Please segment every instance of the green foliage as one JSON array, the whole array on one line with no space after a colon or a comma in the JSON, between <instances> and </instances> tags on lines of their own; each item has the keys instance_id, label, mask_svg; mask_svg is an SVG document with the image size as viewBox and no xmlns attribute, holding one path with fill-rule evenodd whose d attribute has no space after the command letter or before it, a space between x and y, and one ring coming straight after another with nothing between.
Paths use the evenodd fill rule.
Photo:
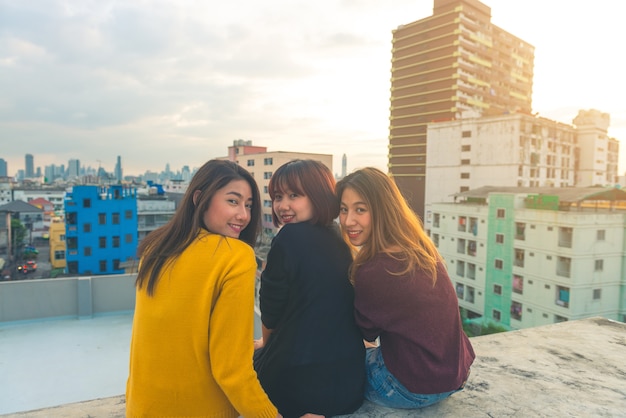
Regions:
<instances>
[{"instance_id":1,"label":"green foliage","mask_svg":"<svg viewBox=\"0 0 626 418\"><path fill-rule=\"evenodd\" d=\"M11 219L11 232L12 244L15 250L22 248L25 244L26 234L27 232L25 227L19 219Z\"/></svg>"}]
</instances>

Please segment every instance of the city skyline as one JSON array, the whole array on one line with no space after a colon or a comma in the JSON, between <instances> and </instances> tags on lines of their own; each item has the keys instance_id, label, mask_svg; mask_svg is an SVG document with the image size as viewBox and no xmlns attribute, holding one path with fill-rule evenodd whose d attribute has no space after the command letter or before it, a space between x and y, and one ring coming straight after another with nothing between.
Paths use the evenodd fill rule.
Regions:
<instances>
[{"instance_id":1,"label":"city skyline","mask_svg":"<svg viewBox=\"0 0 626 418\"><path fill-rule=\"evenodd\" d=\"M199 166L208 159L225 155L233 140L242 138L271 151L316 152L334 154L333 171L340 171L342 154L347 154L348 172L369 164L386 170L389 120L391 30L432 14L432 1L395 0L380 6L379 2L351 0L324 7L306 2L275 0L258 5L235 2L214 6L164 1L157 7L131 2L47 2L40 5L1 2L0 67L0 132L4 145L1 157L7 162L9 176L24 168L24 154L33 154L35 168L79 159L82 165L96 167L99 159L109 172L113 170L117 156L121 154L125 175L135 175L165 167ZM543 117L571 124L579 109L596 109L611 115L609 137L626 138L626 108L616 90L624 67L615 51L626 30L620 21L620 4L605 0L593 4L534 0L515 6L505 0L484 0L491 9L492 23L535 46L533 109ZM626 147L621 148L619 174L624 173Z\"/></svg>"}]
</instances>

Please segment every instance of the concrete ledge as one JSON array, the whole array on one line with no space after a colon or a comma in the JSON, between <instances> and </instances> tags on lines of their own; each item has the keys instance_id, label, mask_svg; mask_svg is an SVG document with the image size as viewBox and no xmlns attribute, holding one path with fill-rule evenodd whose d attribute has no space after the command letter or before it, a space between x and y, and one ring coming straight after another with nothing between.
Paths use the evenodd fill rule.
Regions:
<instances>
[{"instance_id":1,"label":"concrete ledge","mask_svg":"<svg viewBox=\"0 0 626 418\"><path fill-rule=\"evenodd\" d=\"M590 318L517 331L472 338L477 357L465 390L438 404L422 410L401 411L382 408L367 402L352 417L459 417L487 417L626 416L626 324L601 318ZM123 395L32 411L5 415L1 417L63 417L74 418L125 417L125 405Z\"/></svg>"}]
</instances>

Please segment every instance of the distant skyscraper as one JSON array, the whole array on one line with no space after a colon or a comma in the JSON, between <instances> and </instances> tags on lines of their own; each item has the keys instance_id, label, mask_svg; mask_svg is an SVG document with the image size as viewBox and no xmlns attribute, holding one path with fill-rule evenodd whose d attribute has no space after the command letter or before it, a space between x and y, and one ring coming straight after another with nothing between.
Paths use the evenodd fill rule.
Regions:
<instances>
[{"instance_id":1,"label":"distant skyscraper","mask_svg":"<svg viewBox=\"0 0 626 418\"><path fill-rule=\"evenodd\" d=\"M0 158L0 177L4 177L8 176L8 168L7 163L4 159Z\"/></svg>"},{"instance_id":2,"label":"distant skyscraper","mask_svg":"<svg viewBox=\"0 0 626 418\"><path fill-rule=\"evenodd\" d=\"M347 157L345 153L344 153L342 157L342 165L341 178L345 177L347 174Z\"/></svg>"},{"instance_id":3,"label":"distant skyscraper","mask_svg":"<svg viewBox=\"0 0 626 418\"><path fill-rule=\"evenodd\" d=\"M25 178L32 178L35 176L34 167L34 159L32 154L26 154L25 157Z\"/></svg>"},{"instance_id":4,"label":"distant skyscraper","mask_svg":"<svg viewBox=\"0 0 626 418\"><path fill-rule=\"evenodd\" d=\"M417 213L423 217L425 190L427 125L431 122L520 112L531 113L531 103L534 57L534 47L491 23L491 8L476 0L434 0L433 16L400 26L393 33L389 139L389 169L399 187Z\"/></svg>"},{"instance_id":5,"label":"distant skyscraper","mask_svg":"<svg viewBox=\"0 0 626 418\"><path fill-rule=\"evenodd\" d=\"M78 159L70 159L68 163L68 176L67 174L68 179L75 178L79 176L80 174L80 163Z\"/></svg>"},{"instance_id":6,"label":"distant skyscraper","mask_svg":"<svg viewBox=\"0 0 626 418\"><path fill-rule=\"evenodd\" d=\"M122 181L123 177L122 165L121 160L121 156L117 156L117 162L115 168L115 177L118 183Z\"/></svg>"}]
</instances>

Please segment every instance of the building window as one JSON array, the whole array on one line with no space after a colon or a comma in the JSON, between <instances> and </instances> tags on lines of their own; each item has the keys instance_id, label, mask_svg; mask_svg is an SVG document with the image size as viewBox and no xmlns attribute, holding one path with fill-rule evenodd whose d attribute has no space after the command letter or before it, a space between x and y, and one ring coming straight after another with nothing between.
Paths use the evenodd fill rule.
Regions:
<instances>
[{"instance_id":1,"label":"building window","mask_svg":"<svg viewBox=\"0 0 626 418\"><path fill-rule=\"evenodd\" d=\"M68 249L77 249L78 247L78 237L68 237L66 242L67 248Z\"/></svg>"},{"instance_id":2,"label":"building window","mask_svg":"<svg viewBox=\"0 0 626 418\"><path fill-rule=\"evenodd\" d=\"M466 240L461 238L457 240L457 253L461 254L465 254L466 252Z\"/></svg>"},{"instance_id":3,"label":"building window","mask_svg":"<svg viewBox=\"0 0 626 418\"><path fill-rule=\"evenodd\" d=\"M505 218L505 209L499 208L496 212L496 218L501 219Z\"/></svg>"},{"instance_id":4,"label":"building window","mask_svg":"<svg viewBox=\"0 0 626 418\"><path fill-rule=\"evenodd\" d=\"M456 293L458 298L462 300L464 297L464 285L461 283L457 283L456 286Z\"/></svg>"},{"instance_id":5,"label":"building window","mask_svg":"<svg viewBox=\"0 0 626 418\"><path fill-rule=\"evenodd\" d=\"M273 222L272 215L268 214L264 214L263 217L264 217L264 221L269 223Z\"/></svg>"},{"instance_id":6,"label":"building window","mask_svg":"<svg viewBox=\"0 0 626 418\"><path fill-rule=\"evenodd\" d=\"M54 259L57 260L64 260L65 258L65 251L61 250L55 250L54 255Z\"/></svg>"},{"instance_id":7,"label":"building window","mask_svg":"<svg viewBox=\"0 0 626 418\"><path fill-rule=\"evenodd\" d=\"M468 243L467 250L467 254L471 256L476 256L477 245L476 241L472 240L469 240Z\"/></svg>"},{"instance_id":8,"label":"building window","mask_svg":"<svg viewBox=\"0 0 626 418\"><path fill-rule=\"evenodd\" d=\"M555 315L554 317L555 319L555 323L565 322L569 320L565 317L559 315Z\"/></svg>"},{"instance_id":9,"label":"building window","mask_svg":"<svg viewBox=\"0 0 626 418\"><path fill-rule=\"evenodd\" d=\"M255 165L255 161L253 159L249 159L248 161L247 159L247 166L249 167L253 167Z\"/></svg>"},{"instance_id":10,"label":"building window","mask_svg":"<svg viewBox=\"0 0 626 418\"><path fill-rule=\"evenodd\" d=\"M471 146L469 145L462 145L461 150L463 152L467 152L471 150Z\"/></svg>"},{"instance_id":11,"label":"building window","mask_svg":"<svg viewBox=\"0 0 626 418\"><path fill-rule=\"evenodd\" d=\"M98 222L101 226L102 225L106 224L106 213L99 213L98 216Z\"/></svg>"},{"instance_id":12,"label":"building window","mask_svg":"<svg viewBox=\"0 0 626 418\"><path fill-rule=\"evenodd\" d=\"M106 272L107 268L107 261L105 260L100 260L99 263L99 268L100 272Z\"/></svg>"},{"instance_id":13,"label":"building window","mask_svg":"<svg viewBox=\"0 0 626 418\"><path fill-rule=\"evenodd\" d=\"M601 259L597 260L595 260L595 271L598 272L603 271L603 260Z\"/></svg>"},{"instance_id":14,"label":"building window","mask_svg":"<svg viewBox=\"0 0 626 418\"><path fill-rule=\"evenodd\" d=\"M76 225L78 216L77 217L77 212L67 212L66 215L66 223L69 225Z\"/></svg>"},{"instance_id":15,"label":"building window","mask_svg":"<svg viewBox=\"0 0 626 418\"><path fill-rule=\"evenodd\" d=\"M125 218L125 219L129 220L133 218L133 211L131 210L125 210L124 214Z\"/></svg>"},{"instance_id":16,"label":"building window","mask_svg":"<svg viewBox=\"0 0 626 418\"><path fill-rule=\"evenodd\" d=\"M597 231L597 240L600 241L604 241L605 239L605 230L602 229Z\"/></svg>"},{"instance_id":17,"label":"building window","mask_svg":"<svg viewBox=\"0 0 626 418\"><path fill-rule=\"evenodd\" d=\"M263 206L267 208L271 208L272 206L272 201L270 200L264 200L263 202Z\"/></svg>"},{"instance_id":18,"label":"building window","mask_svg":"<svg viewBox=\"0 0 626 418\"><path fill-rule=\"evenodd\" d=\"M560 286L556 286L556 299L555 303L559 306L561 306L567 308L569 307L570 289L567 287Z\"/></svg>"},{"instance_id":19,"label":"building window","mask_svg":"<svg viewBox=\"0 0 626 418\"><path fill-rule=\"evenodd\" d=\"M469 130L464 130L466 131L462 131L462 137L465 138L471 137L472 132Z\"/></svg>"},{"instance_id":20,"label":"building window","mask_svg":"<svg viewBox=\"0 0 626 418\"><path fill-rule=\"evenodd\" d=\"M472 263L467 263L467 272L466 277L469 279L475 280L476 276L476 265Z\"/></svg>"},{"instance_id":21,"label":"building window","mask_svg":"<svg viewBox=\"0 0 626 418\"><path fill-rule=\"evenodd\" d=\"M475 290L474 288L470 286L466 286L466 296L465 300L470 303L474 303L475 299Z\"/></svg>"},{"instance_id":22,"label":"building window","mask_svg":"<svg viewBox=\"0 0 626 418\"><path fill-rule=\"evenodd\" d=\"M566 277L570 277L571 267L571 258L567 257L558 256L557 261L557 275L559 276Z\"/></svg>"},{"instance_id":23,"label":"building window","mask_svg":"<svg viewBox=\"0 0 626 418\"><path fill-rule=\"evenodd\" d=\"M461 173L460 176L461 179L469 179L470 177L470 173Z\"/></svg>"},{"instance_id":24,"label":"building window","mask_svg":"<svg viewBox=\"0 0 626 418\"><path fill-rule=\"evenodd\" d=\"M525 230L526 224L521 222L516 222L516 228L515 239L520 240L525 240Z\"/></svg>"},{"instance_id":25,"label":"building window","mask_svg":"<svg viewBox=\"0 0 626 418\"><path fill-rule=\"evenodd\" d=\"M90 208L91 206L91 199L87 198L83 199L83 207L86 208Z\"/></svg>"},{"instance_id":26,"label":"building window","mask_svg":"<svg viewBox=\"0 0 626 418\"><path fill-rule=\"evenodd\" d=\"M497 233L496 236L496 243L501 244L505 243L504 242L504 234Z\"/></svg>"},{"instance_id":27,"label":"building window","mask_svg":"<svg viewBox=\"0 0 626 418\"><path fill-rule=\"evenodd\" d=\"M117 225L121 224L120 223L120 213L116 212L112 213L112 224Z\"/></svg>"},{"instance_id":28,"label":"building window","mask_svg":"<svg viewBox=\"0 0 626 418\"><path fill-rule=\"evenodd\" d=\"M495 259L495 264L494 262L495 269L500 270L504 269L503 268L503 260L499 259Z\"/></svg>"},{"instance_id":29,"label":"building window","mask_svg":"<svg viewBox=\"0 0 626 418\"><path fill-rule=\"evenodd\" d=\"M440 225L440 214L438 213L434 213L433 216L433 227L439 227Z\"/></svg>"},{"instance_id":30,"label":"building window","mask_svg":"<svg viewBox=\"0 0 626 418\"><path fill-rule=\"evenodd\" d=\"M432 239L435 246L438 247L439 245L439 234L434 233L432 236Z\"/></svg>"},{"instance_id":31,"label":"building window","mask_svg":"<svg viewBox=\"0 0 626 418\"><path fill-rule=\"evenodd\" d=\"M471 164L470 159L461 159L461 165L469 165Z\"/></svg>"},{"instance_id":32,"label":"building window","mask_svg":"<svg viewBox=\"0 0 626 418\"><path fill-rule=\"evenodd\" d=\"M69 261L67 264L69 274L78 274L78 261Z\"/></svg>"},{"instance_id":33,"label":"building window","mask_svg":"<svg viewBox=\"0 0 626 418\"><path fill-rule=\"evenodd\" d=\"M264 158L264 165L273 165L273 158L269 157L270 158Z\"/></svg>"},{"instance_id":34,"label":"building window","mask_svg":"<svg viewBox=\"0 0 626 418\"><path fill-rule=\"evenodd\" d=\"M515 274L513 276L513 289L512 289L514 293L523 294L524 280L522 276Z\"/></svg>"},{"instance_id":35,"label":"building window","mask_svg":"<svg viewBox=\"0 0 626 418\"><path fill-rule=\"evenodd\" d=\"M125 243L132 243L133 241L133 235L131 234L125 234Z\"/></svg>"},{"instance_id":36,"label":"building window","mask_svg":"<svg viewBox=\"0 0 626 418\"><path fill-rule=\"evenodd\" d=\"M265 184L263 187L264 194L265 192L266 194L269 193L268 188L267 184L266 186Z\"/></svg>"},{"instance_id":37,"label":"building window","mask_svg":"<svg viewBox=\"0 0 626 418\"><path fill-rule=\"evenodd\" d=\"M120 236L113 236L112 239L112 247L115 248L119 248L120 246Z\"/></svg>"},{"instance_id":38,"label":"building window","mask_svg":"<svg viewBox=\"0 0 626 418\"><path fill-rule=\"evenodd\" d=\"M492 317L494 320L499 322L501 319L501 312L495 309L493 309L492 312Z\"/></svg>"},{"instance_id":39,"label":"building window","mask_svg":"<svg viewBox=\"0 0 626 418\"><path fill-rule=\"evenodd\" d=\"M501 295L502 293L502 286L497 284L494 284L493 289L493 293L497 295Z\"/></svg>"},{"instance_id":40,"label":"building window","mask_svg":"<svg viewBox=\"0 0 626 418\"><path fill-rule=\"evenodd\" d=\"M90 223L86 223L84 224L83 225L83 232L87 233L91 232L91 225Z\"/></svg>"},{"instance_id":41,"label":"building window","mask_svg":"<svg viewBox=\"0 0 626 418\"><path fill-rule=\"evenodd\" d=\"M84 256L91 256L92 252L92 250L90 246L87 246L83 248Z\"/></svg>"},{"instance_id":42,"label":"building window","mask_svg":"<svg viewBox=\"0 0 626 418\"><path fill-rule=\"evenodd\" d=\"M525 253L523 249L515 249L515 256L514 265L520 267L524 267L525 259Z\"/></svg>"},{"instance_id":43,"label":"building window","mask_svg":"<svg viewBox=\"0 0 626 418\"><path fill-rule=\"evenodd\" d=\"M99 248L106 248L106 237L102 236L104 237L99 237Z\"/></svg>"},{"instance_id":44,"label":"building window","mask_svg":"<svg viewBox=\"0 0 626 418\"><path fill-rule=\"evenodd\" d=\"M114 259L113 262L113 270L119 270L120 268L120 260L118 259Z\"/></svg>"},{"instance_id":45,"label":"building window","mask_svg":"<svg viewBox=\"0 0 626 418\"><path fill-rule=\"evenodd\" d=\"M593 289L593 298L594 300L598 300L601 299L601 293L602 289Z\"/></svg>"},{"instance_id":46,"label":"building window","mask_svg":"<svg viewBox=\"0 0 626 418\"><path fill-rule=\"evenodd\" d=\"M459 260L456 264L456 272L457 276L462 277L466 276L465 275L465 262Z\"/></svg>"},{"instance_id":47,"label":"building window","mask_svg":"<svg viewBox=\"0 0 626 418\"><path fill-rule=\"evenodd\" d=\"M522 320L522 312L523 308L521 303L513 301L511 305L510 314L511 314L511 318L517 320Z\"/></svg>"},{"instance_id":48,"label":"building window","mask_svg":"<svg viewBox=\"0 0 626 418\"><path fill-rule=\"evenodd\" d=\"M559 247L570 248L572 248L573 229L569 227L560 227L559 230L559 236L558 243Z\"/></svg>"},{"instance_id":49,"label":"building window","mask_svg":"<svg viewBox=\"0 0 626 418\"><path fill-rule=\"evenodd\" d=\"M466 232L467 228L467 218L464 216L459 216L458 221L458 228L457 228L459 232Z\"/></svg>"}]
</instances>

